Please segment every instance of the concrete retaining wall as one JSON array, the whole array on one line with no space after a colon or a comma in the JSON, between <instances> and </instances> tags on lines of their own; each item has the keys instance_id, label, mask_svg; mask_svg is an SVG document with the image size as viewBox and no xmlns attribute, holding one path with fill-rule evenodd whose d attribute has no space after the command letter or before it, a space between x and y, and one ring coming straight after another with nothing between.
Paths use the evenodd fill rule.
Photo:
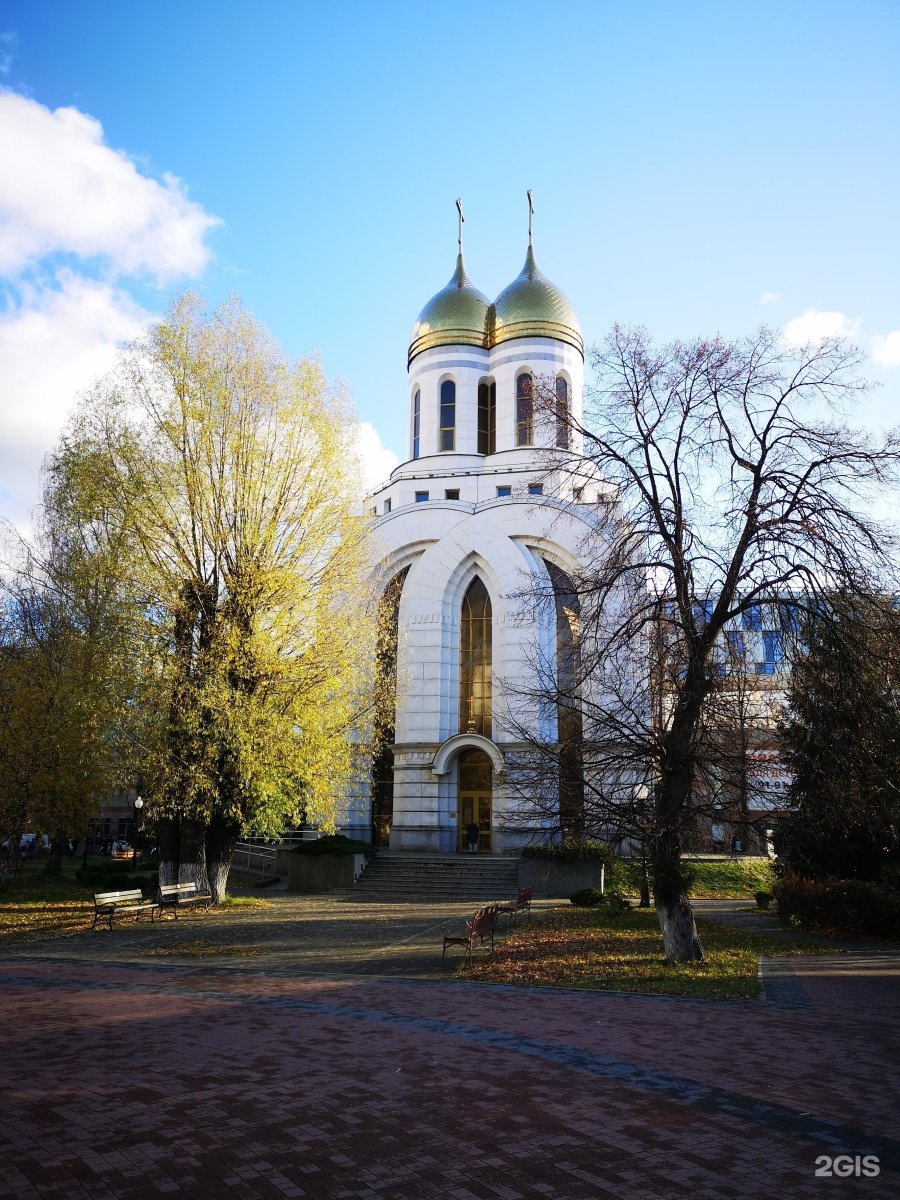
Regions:
<instances>
[{"instance_id":1,"label":"concrete retaining wall","mask_svg":"<svg viewBox=\"0 0 900 1200\"><path fill-rule=\"evenodd\" d=\"M288 890L303 893L321 893L352 888L356 880L365 868L367 861L365 854L315 854L284 852L287 868Z\"/></svg>"},{"instance_id":2,"label":"concrete retaining wall","mask_svg":"<svg viewBox=\"0 0 900 1200\"><path fill-rule=\"evenodd\" d=\"M557 863L547 860L532 858L519 859L519 888L533 886L536 895L567 899L583 888L590 887L601 888L601 863L578 864L568 863Z\"/></svg>"}]
</instances>

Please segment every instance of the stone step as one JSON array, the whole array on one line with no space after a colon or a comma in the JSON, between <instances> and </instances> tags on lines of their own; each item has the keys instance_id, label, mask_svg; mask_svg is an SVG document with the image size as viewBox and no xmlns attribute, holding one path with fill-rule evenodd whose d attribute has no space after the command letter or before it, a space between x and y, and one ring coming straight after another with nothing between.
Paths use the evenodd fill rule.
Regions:
<instances>
[{"instance_id":1,"label":"stone step","mask_svg":"<svg viewBox=\"0 0 900 1200\"><path fill-rule=\"evenodd\" d=\"M442 875L451 878L514 877L518 875L518 868L484 868L470 869L451 867L444 864L434 864L430 866L406 866L382 865L374 862L366 869L376 874L389 874L394 877L405 876L409 877Z\"/></svg>"},{"instance_id":2,"label":"stone step","mask_svg":"<svg viewBox=\"0 0 900 1200\"><path fill-rule=\"evenodd\" d=\"M497 899L507 899L514 895L518 884L518 860L507 856L422 853L380 851L361 875L354 888L354 895L361 900L405 900L409 902L432 902L436 903L469 902L477 904Z\"/></svg>"},{"instance_id":3,"label":"stone step","mask_svg":"<svg viewBox=\"0 0 900 1200\"><path fill-rule=\"evenodd\" d=\"M429 870L395 870L377 867L373 864L368 867L362 876L369 879L384 878L399 881L416 881L443 880L449 882L456 881L462 883L471 881L514 880L518 878L518 871L489 871L467 872L436 868Z\"/></svg>"}]
</instances>

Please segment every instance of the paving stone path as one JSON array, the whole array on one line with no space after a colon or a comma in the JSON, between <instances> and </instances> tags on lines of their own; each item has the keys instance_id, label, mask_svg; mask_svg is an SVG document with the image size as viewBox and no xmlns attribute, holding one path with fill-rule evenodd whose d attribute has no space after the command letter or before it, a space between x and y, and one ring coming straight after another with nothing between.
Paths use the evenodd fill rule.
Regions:
<instances>
[{"instance_id":1,"label":"paving stone path","mask_svg":"<svg viewBox=\"0 0 900 1200\"><path fill-rule=\"evenodd\" d=\"M440 966L439 927L454 907L419 905L362 906L339 898L284 898L266 910L200 915L16 947L0 957L0 1008L4 1033L0 1077L0 1196L24 1200L253 1197L367 1198L371 1200L671 1200L679 1196L716 1200L900 1194L900 1053L900 957L886 948L769 962L765 1002L732 1004L455 983ZM838 1170L857 1169L856 1155L878 1157L878 1177L817 1177L814 1172L839 1155Z\"/></svg>"}]
</instances>

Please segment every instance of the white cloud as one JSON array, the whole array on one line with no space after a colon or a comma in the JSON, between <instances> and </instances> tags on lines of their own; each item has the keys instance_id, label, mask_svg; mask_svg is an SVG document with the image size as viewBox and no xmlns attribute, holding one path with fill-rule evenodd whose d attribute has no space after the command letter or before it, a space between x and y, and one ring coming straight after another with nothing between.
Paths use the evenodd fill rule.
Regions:
<instances>
[{"instance_id":1,"label":"white cloud","mask_svg":"<svg viewBox=\"0 0 900 1200\"><path fill-rule=\"evenodd\" d=\"M780 293L773 291L766 291L760 295L760 304L767 305L773 303L779 300L781 296Z\"/></svg>"},{"instance_id":2,"label":"white cloud","mask_svg":"<svg viewBox=\"0 0 900 1200\"><path fill-rule=\"evenodd\" d=\"M0 273L17 273L51 253L68 253L84 259L102 258L116 273L130 275L148 274L161 283L199 274L210 258L205 235L220 222L187 197L178 178L166 173L161 183L139 172L134 162L124 152L105 146L100 121L72 107L51 110L32 99L10 92L0 93L0 161L8 165L0 174Z\"/></svg>"},{"instance_id":3,"label":"white cloud","mask_svg":"<svg viewBox=\"0 0 900 1200\"><path fill-rule=\"evenodd\" d=\"M900 330L895 330L883 336L875 336L872 340L872 357L875 362L885 366L900 366Z\"/></svg>"},{"instance_id":4,"label":"white cloud","mask_svg":"<svg viewBox=\"0 0 900 1200\"><path fill-rule=\"evenodd\" d=\"M153 317L115 288L64 271L53 290L26 289L22 304L0 316L0 476L3 515L22 524L29 508L39 499L39 466L45 454L53 447L79 393L113 366L119 344L141 334Z\"/></svg>"},{"instance_id":5,"label":"white cloud","mask_svg":"<svg viewBox=\"0 0 900 1200\"><path fill-rule=\"evenodd\" d=\"M39 500L39 468L44 455L53 447L78 395L114 364L120 343L139 335L154 318L127 293L131 282L152 280L161 285L199 276L211 258L206 235L220 222L188 198L180 181L168 173L159 181L149 176L125 152L106 146L101 123L71 106L53 111L28 97L0 88L0 162L8 167L0 170L0 274L5 275L6 310L0 309L0 513L27 528L27 511ZM17 38L0 34L0 74Z\"/></svg>"},{"instance_id":6,"label":"white cloud","mask_svg":"<svg viewBox=\"0 0 900 1200\"><path fill-rule=\"evenodd\" d=\"M792 346L802 346L821 341L828 337L855 337L860 323L858 319L851 321L845 314L834 311L821 311L809 308L806 312L787 323L783 330L785 341Z\"/></svg>"},{"instance_id":7,"label":"white cloud","mask_svg":"<svg viewBox=\"0 0 900 1200\"><path fill-rule=\"evenodd\" d=\"M368 422L361 422L357 425L356 446L362 467L364 483L367 489L371 489L386 481L392 470L398 465L400 460L396 454L382 444L378 431Z\"/></svg>"}]
</instances>

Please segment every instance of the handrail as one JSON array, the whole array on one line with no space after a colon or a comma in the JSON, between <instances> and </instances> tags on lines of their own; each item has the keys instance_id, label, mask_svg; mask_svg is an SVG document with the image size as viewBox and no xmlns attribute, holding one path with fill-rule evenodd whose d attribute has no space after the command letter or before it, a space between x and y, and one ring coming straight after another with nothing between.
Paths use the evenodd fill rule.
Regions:
<instances>
[{"instance_id":1,"label":"handrail","mask_svg":"<svg viewBox=\"0 0 900 1200\"><path fill-rule=\"evenodd\" d=\"M246 841L236 843L232 859L233 866L251 873L261 874L264 878L268 876L275 876L277 852L277 847L261 845L254 845ZM240 861L242 856L246 858L245 862Z\"/></svg>"}]
</instances>

